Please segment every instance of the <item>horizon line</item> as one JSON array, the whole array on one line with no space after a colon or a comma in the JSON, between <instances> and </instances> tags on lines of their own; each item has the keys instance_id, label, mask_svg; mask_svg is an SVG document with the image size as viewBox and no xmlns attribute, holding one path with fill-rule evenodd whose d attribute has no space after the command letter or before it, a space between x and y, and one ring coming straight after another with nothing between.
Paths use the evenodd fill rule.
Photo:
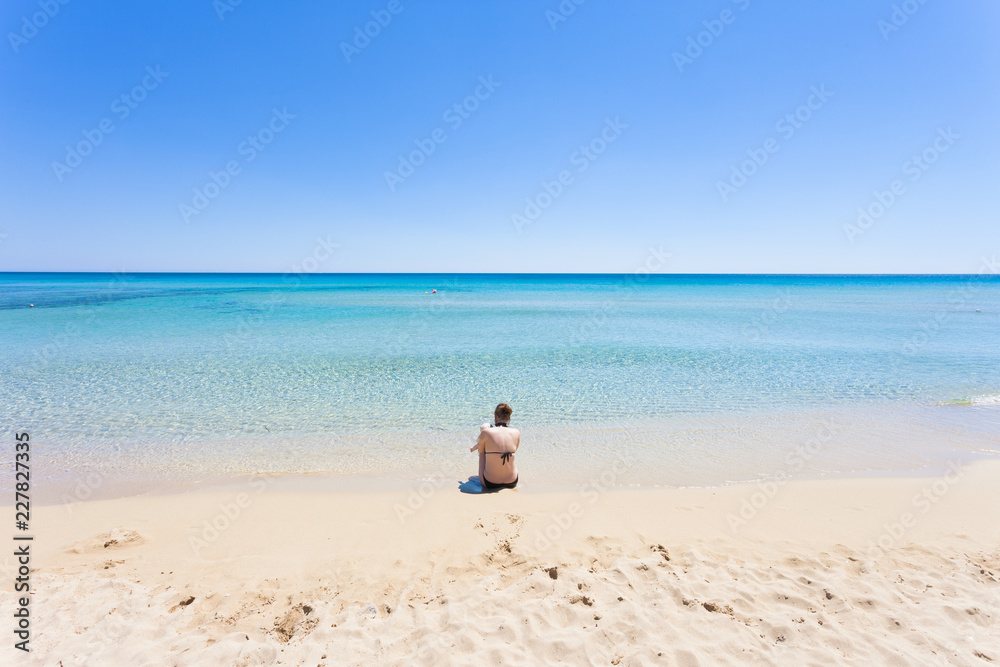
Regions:
<instances>
[{"instance_id":1,"label":"horizon line","mask_svg":"<svg viewBox=\"0 0 1000 667\"><path fill-rule=\"evenodd\" d=\"M529 276L623 276L627 275L660 276L809 276L814 277L913 276L1000 276L993 273L963 273L957 272L911 273L899 272L885 273L853 273L849 272L833 273L763 272L651 272L646 273L634 271L620 272L473 272L460 271L456 272L392 271L314 272L292 271L281 272L269 271L119 271L109 270L75 271L38 270L26 271L0 271L0 275L48 274L141 275L210 275L319 276L381 275L409 276L430 275Z\"/></svg>"}]
</instances>

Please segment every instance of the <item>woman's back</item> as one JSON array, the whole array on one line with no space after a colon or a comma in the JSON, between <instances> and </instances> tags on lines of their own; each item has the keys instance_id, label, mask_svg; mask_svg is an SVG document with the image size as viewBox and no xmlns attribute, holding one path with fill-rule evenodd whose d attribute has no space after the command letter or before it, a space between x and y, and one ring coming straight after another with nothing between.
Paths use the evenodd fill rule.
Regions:
<instances>
[{"instance_id":1,"label":"woman's back","mask_svg":"<svg viewBox=\"0 0 1000 667\"><path fill-rule=\"evenodd\" d=\"M519 448L520 434L517 429L501 425L483 428L481 434L483 451L486 455L484 475L489 482L495 484L508 484L518 479L514 453Z\"/></svg>"}]
</instances>

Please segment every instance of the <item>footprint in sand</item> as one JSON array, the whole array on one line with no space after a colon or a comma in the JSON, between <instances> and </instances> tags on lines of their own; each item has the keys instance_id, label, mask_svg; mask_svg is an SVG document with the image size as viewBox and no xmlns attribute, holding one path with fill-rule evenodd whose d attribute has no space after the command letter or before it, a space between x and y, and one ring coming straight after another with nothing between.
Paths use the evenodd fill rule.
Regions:
<instances>
[{"instance_id":1,"label":"footprint in sand","mask_svg":"<svg viewBox=\"0 0 1000 667\"><path fill-rule=\"evenodd\" d=\"M170 609L168 613L173 613L183 608L187 607L194 602L196 598L188 595L183 597Z\"/></svg>"},{"instance_id":2,"label":"footprint in sand","mask_svg":"<svg viewBox=\"0 0 1000 667\"><path fill-rule=\"evenodd\" d=\"M524 516L508 513L485 520L480 518L474 526L474 529L494 538L494 554L487 555L491 559L513 554L513 542L520 537L520 530L524 523Z\"/></svg>"},{"instance_id":3,"label":"footprint in sand","mask_svg":"<svg viewBox=\"0 0 1000 667\"><path fill-rule=\"evenodd\" d=\"M660 554L664 560L669 562L671 560L668 549L661 544L658 544L649 546L652 552Z\"/></svg>"},{"instance_id":4,"label":"footprint in sand","mask_svg":"<svg viewBox=\"0 0 1000 667\"><path fill-rule=\"evenodd\" d=\"M100 534L88 540L76 543L69 548L68 552L79 554L107 550L114 550L141 545L147 540L133 529L117 528L106 533Z\"/></svg>"},{"instance_id":5,"label":"footprint in sand","mask_svg":"<svg viewBox=\"0 0 1000 667\"><path fill-rule=\"evenodd\" d=\"M734 615L734 609L729 605L722 605L712 602L705 602L701 604L707 611L715 613L723 613L732 616Z\"/></svg>"},{"instance_id":6,"label":"footprint in sand","mask_svg":"<svg viewBox=\"0 0 1000 667\"><path fill-rule=\"evenodd\" d=\"M287 643L295 636L303 637L311 633L318 623L318 619L314 613L314 608L307 604L298 604L291 608L282 618L275 620L274 632L281 643Z\"/></svg>"}]
</instances>

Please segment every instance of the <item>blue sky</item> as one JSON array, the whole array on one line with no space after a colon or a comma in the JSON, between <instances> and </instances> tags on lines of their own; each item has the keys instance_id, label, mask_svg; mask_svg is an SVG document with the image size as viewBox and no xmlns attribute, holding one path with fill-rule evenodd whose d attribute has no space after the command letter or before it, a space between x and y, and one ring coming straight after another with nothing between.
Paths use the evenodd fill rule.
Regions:
<instances>
[{"instance_id":1,"label":"blue sky","mask_svg":"<svg viewBox=\"0 0 1000 667\"><path fill-rule=\"evenodd\" d=\"M667 272L976 272L983 256L1000 254L997 189L1000 148L1000 5L991 0L952 2L937 0L770 3L752 0L687 3L582 1L433 2L428 0L268 3L230 0L160 3L10 0L0 10L0 270L167 271L287 271L304 263L318 271L630 272L669 252L658 268Z\"/></svg>"}]
</instances>

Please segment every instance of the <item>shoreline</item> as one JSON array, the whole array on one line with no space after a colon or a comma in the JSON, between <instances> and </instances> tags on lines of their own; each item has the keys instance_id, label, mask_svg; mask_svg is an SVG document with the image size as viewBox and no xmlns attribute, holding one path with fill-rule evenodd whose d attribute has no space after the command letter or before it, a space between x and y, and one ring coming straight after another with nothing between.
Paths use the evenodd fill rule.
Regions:
<instances>
[{"instance_id":1,"label":"shoreline","mask_svg":"<svg viewBox=\"0 0 1000 667\"><path fill-rule=\"evenodd\" d=\"M595 660L627 664L737 664L748 660L855 664L864 661L989 663L1000 644L1000 514L996 502L1000 461L987 459L940 476L794 480L768 491L751 483L709 488L503 492L474 498L445 483L421 495L416 489L331 491L320 478L309 484L247 479L224 487L35 508L33 514L33 660L141 664L171 659L182 664L462 664L483 656L509 664Z\"/></svg>"},{"instance_id":2,"label":"shoreline","mask_svg":"<svg viewBox=\"0 0 1000 667\"><path fill-rule=\"evenodd\" d=\"M255 478L266 479L279 484L287 490L294 491L297 485L304 484L329 493L352 492L370 493L407 491L428 481L438 485L459 484L476 474L473 466L468 466L468 474L464 476L450 476L444 473L409 478L392 475L376 475L368 473L285 472L259 472L220 476L198 480L175 482L159 488L106 492L105 478L98 473L99 484L88 484L86 473L71 480L91 493L81 494L78 490L72 495L64 490L57 498L50 489L43 490L40 498L35 496L38 488L33 488L32 504L40 508L87 502L146 497L170 496L189 493L218 491L237 486ZM729 480L713 484L693 484L683 485L636 483L630 484L601 484L600 474L583 483L522 480L518 488L519 493L571 493L595 483L618 490L662 490L717 489L745 485L749 486L774 482L779 483L866 479L909 479L939 475L955 462L965 466L1000 460L994 453L954 452L948 461L905 470L859 470L818 473L785 474L783 470L771 476L747 480ZM11 507L1 503L0 507Z\"/></svg>"},{"instance_id":3,"label":"shoreline","mask_svg":"<svg viewBox=\"0 0 1000 667\"><path fill-rule=\"evenodd\" d=\"M709 487L789 476L796 479L919 474L954 460L968 461L1000 456L1000 415L994 406L921 407L911 410L893 410L884 405L851 410L835 409L779 412L753 423L731 416L678 416L657 424L636 422L624 427L573 426L561 430L535 429L525 447L531 454L518 463L525 480L552 488L581 486L625 460L629 469L620 476L621 484L657 488ZM36 501L47 503L168 492L254 474L379 479L408 481L445 474L462 480L476 473L475 463L466 452L469 433L444 430L407 433L396 438L385 434L268 436L257 438L142 447L131 441L68 454L45 432L31 434L47 452L33 482ZM10 480L0 480L0 493L9 490Z\"/></svg>"},{"instance_id":4,"label":"shoreline","mask_svg":"<svg viewBox=\"0 0 1000 667\"><path fill-rule=\"evenodd\" d=\"M914 471L864 471L817 477L768 478L763 480L741 481L708 486L625 485L603 484L599 478L586 484L522 483L516 489L493 493L468 493L457 488L466 480L450 477L405 479L364 475L328 475L320 473L282 474L255 474L201 481L180 487L143 492L131 495L46 504L32 503L36 509L56 517L61 512L74 515L76 508L102 505L121 512L133 502L157 506L179 502L191 505L258 489L270 496L322 498L332 501L360 496L373 497L384 501L417 495L432 496L447 496L458 502L464 499L480 502L523 504L532 499L566 498L578 495L596 496L601 500L608 498L625 498L631 495L649 495L664 498L696 497L741 498L757 493L764 487L774 487L781 493L790 490L791 495L807 499L849 489L878 494L899 492L913 486L922 488L944 478L948 487L961 486L968 473L975 479L995 479L1000 489L1000 458L982 457ZM994 530L985 530L983 535L993 535L1000 547L1000 522ZM983 493L988 485L979 484L976 490ZM0 508L13 509L13 504L0 504ZM1000 505L995 514L1000 521Z\"/></svg>"}]
</instances>

